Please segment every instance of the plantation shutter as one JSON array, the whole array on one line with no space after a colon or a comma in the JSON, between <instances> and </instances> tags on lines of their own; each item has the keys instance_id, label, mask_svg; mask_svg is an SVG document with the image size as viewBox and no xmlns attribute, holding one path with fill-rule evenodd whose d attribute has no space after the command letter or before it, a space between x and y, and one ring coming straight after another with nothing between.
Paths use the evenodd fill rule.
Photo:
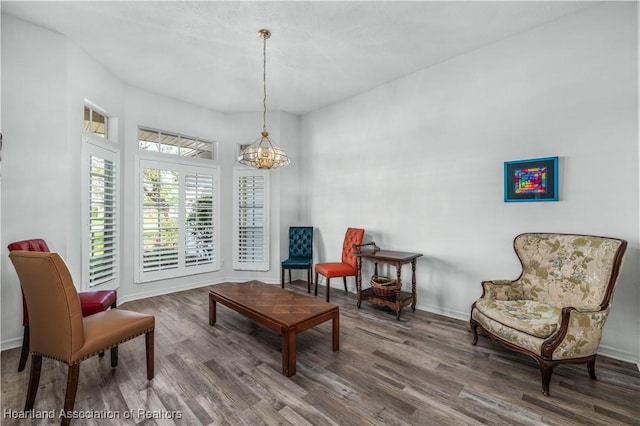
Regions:
<instances>
[{"instance_id":1,"label":"plantation shutter","mask_svg":"<svg viewBox=\"0 0 640 426\"><path fill-rule=\"evenodd\" d=\"M89 212L88 255L88 283L90 287L116 279L117 269L117 249L118 239L117 228L118 224L117 217L118 199L116 181L117 172L114 158L108 159L103 157L115 157L111 155L106 155L89 154Z\"/></svg>"},{"instance_id":2,"label":"plantation shutter","mask_svg":"<svg viewBox=\"0 0 640 426\"><path fill-rule=\"evenodd\" d=\"M157 168L144 168L142 179L143 188L142 225L142 243L143 247L142 262L142 272L161 271L178 267L179 217L179 175L177 171Z\"/></svg>"},{"instance_id":3,"label":"plantation shutter","mask_svg":"<svg viewBox=\"0 0 640 426\"><path fill-rule=\"evenodd\" d=\"M268 176L266 172L261 170L247 170L235 169L234 174L234 269L241 270L256 270L265 271L269 270L268 245Z\"/></svg>"},{"instance_id":4,"label":"plantation shutter","mask_svg":"<svg viewBox=\"0 0 640 426\"><path fill-rule=\"evenodd\" d=\"M216 229L213 227L215 207L215 183L213 175L200 173L185 173L186 210L185 257L187 267L212 263L216 257L215 236Z\"/></svg>"},{"instance_id":5,"label":"plantation shutter","mask_svg":"<svg viewBox=\"0 0 640 426\"><path fill-rule=\"evenodd\" d=\"M219 169L214 167L205 167L189 164L140 159L138 171L140 178L138 191L140 200L138 237L136 257L138 259L137 282L145 282L214 271L219 269L218 250L219 241L218 230L218 193Z\"/></svg>"},{"instance_id":6,"label":"plantation shutter","mask_svg":"<svg viewBox=\"0 0 640 426\"><path fill-rule=\"evenodd\" d=\"M115 288L119 286L120 262L120 229L121 225L119 217L120 204L119 149L111 144L90 134L83 134L82 138L81 195L82 234L81 238L82 252L82 290L98 287L107 288Z\"/></svg>"}]
</instances>

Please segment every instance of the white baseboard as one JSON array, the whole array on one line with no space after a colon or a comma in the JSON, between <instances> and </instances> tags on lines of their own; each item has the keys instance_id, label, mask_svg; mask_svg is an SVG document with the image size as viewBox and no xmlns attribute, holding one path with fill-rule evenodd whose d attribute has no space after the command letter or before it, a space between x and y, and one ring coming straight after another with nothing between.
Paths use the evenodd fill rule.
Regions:
<instances>
[{"instance_id":1,"label":"white baseboard","mask_svg":"<svg viewBox=\"0 0 640 426\"><path fill-rule=\"evenodd\" d=\"M16 337L14 338L8 339L1 342L0 349L2 351L21 347L22 345L23 338L21 337Z\"/></svg>"}]
</instances>

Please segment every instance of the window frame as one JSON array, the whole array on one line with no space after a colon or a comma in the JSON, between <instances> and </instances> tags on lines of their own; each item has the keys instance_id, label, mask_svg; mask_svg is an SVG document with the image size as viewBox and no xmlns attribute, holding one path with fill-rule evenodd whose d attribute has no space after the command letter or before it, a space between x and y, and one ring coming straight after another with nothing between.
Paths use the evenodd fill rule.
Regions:
<instances>
[{"instance_id":1,"label":"window frame","mask_svg":"<svg viewBox=\"0 0 640 426\"><path fill-rule=\"evenodd\" d=\"M136 181L135 190L136 203L135 214L136 222L134 254L135 258L134 275L136 284L141 284L161 280L188 276L219 271L221 267L220 234L220 166L210 164L211 160L176 156L153 152L149 153L139 149L135 162L135 176ZM178 183L179 188L178 207L178 266L174 268L155 271L144 271L143 262L144 249L143 220L142 214L144 209L143 173L145 168L160 168L164 170L176 170L181 174ZM201 265L186 266L185 240L186 224L186 208L185 173L195 171L208 174L213 177L213 203L214 257L213 262Z\"/></svg>"},{"instance_id":2,"label":"window frame","mask_svg":"<svg viewBox=\"0 0 640 426\"><path fill-rule=\"evenodd\" d=\"M181 133L162 130L147 126L139 125L137 128L137 150L143 155L152 154L150 155L158 154L187 159L210 162L214 161L218 161L218 145L217 141L186 135ZM196 152L199 143L207 144L211 145L211 158L206 158L195 156L182 155L179 153L163 152L160 145L166 145L175 147L179 151L184 148L180 144L176 145L162 143L161 139L163 135L178 138L178 140L189 140L196 143ZM140 132L156 133L159 138L157 142L151 142L159 145L157 151L155 150L144 149L140 147Z\"/></svg>"},{"instance_id":3,"label":"window frame","mask_svg":"<svg viewBox=\"0 0 640 426\"><path fill-rule=\"evenodd\" d=\"M242 271L261 271L265 272L270 270L269 250L270 244L270 191L269 174L267 170L261 170L244 167L234 167L233 172L233 254L232 269ZM244 176L254 177L259 176L264 177L264 198L263 213L264 217L263 234L264 235L262 248L264 255L262 262L245 262L240 259L240 233L239 222L240 220L239 179Z\"/></svg>"},{"instance_id":4,"label":"window frame","mask_svg":"<svg viewBox=\"0 0 640 426\"><path fill-rule=\"evenodd\" d=\"M112 117L108 115L105 111L85 99L83 111L83 118L85 113L87 109L89 113L89 118L88 120L89 126L88 130L83 124L83 132L86 134L90 134L94 135L102 140L110 141L112 140L111 135L114 129L112 129L113 125L112 121ZM103 117L104 121L103 125L104 129L104 133L99 133L92 130L93 124L93 116L94 112Z\"/></svg>"},{"instance_id":5,"label":"window frame","mask_svg":"<svg viewBox=\"0 0 640 426\"><path fill-rule=\"evenodd\" d=\"M82 136L81 196L82 240L81 270L83 290L98 290L103 287L108 288L116 288L120 286L121 266L122 227L121 212L122 203L121 188L121 171L120 148L112 142L85 130ZM91 157L94 155L102 158L109 157L114 164L114 207L113 211L115 227L115 238L113 259L115 264L113 268L113 278L93 285L90 284L90 241L91 237L90 224L90 212L91 202L89 193L91 180L90 171Z\"/></svg>"}]
</instances>

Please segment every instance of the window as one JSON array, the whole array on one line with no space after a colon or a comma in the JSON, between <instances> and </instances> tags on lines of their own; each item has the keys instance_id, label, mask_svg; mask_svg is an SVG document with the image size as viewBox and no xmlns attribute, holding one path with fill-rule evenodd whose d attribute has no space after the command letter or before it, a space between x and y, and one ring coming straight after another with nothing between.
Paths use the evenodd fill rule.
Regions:
<instances>
[{"instance_id":1,"label":"window","mask_svg":"<svg viewBox=\"0 0 640 426\"><path fill-rule=\"evenodd\" d=\"M251 143L242 144L238 143L237 146L236 159L235 157L236 162L239 162L239 160L241 157L245 149L247 149L250 145L251 147Z\"/></svg>"},{"instance_id":2,"label":"window","mask_svg":"<svg viewBox=\"0 0 640 426\"><path fill-rule=\"evenodd\" d=\"M233 230L234 246L233 268L237 270L250 270L265 271L269 270L268 241L268 173L264 170L243 169L237 168L234 171L234 226Z\"/></svg>"},{"instance_id":3,"label":"window","mask_svg":"<svg viewBox=\"0 0 640 426\"><path fill-rule=\"evenodd\" d=\"M108 117L105 115L97 111L93 108L85 105L84 108L84 130L103 138L107 139L109 137L107 133L108 125Z\"/></svg>"},{"instance_id":4,"label":"window","mask_svg":"<svg viewBox=\"0 0 640 426\"><path fill-rule=\"evenodd\" d=\"M217 143L201 139L163 131L140 127L138 130L138 145L140 150L164 153L184 157L198 158L212 160L217 159Z\"/></svg>"},{"instance_id":5,"label":"window","mask_svg":"<svg viewBox=\"0 0 640 426\"><path fill-rule=\"evenodd\" d=\"M84 219L83 240L83 282L87 283L89 287L105 284L112 288L118 286L119 262L119 178L119 153L118 149L85 136L83 143L84 154L83 179L84 190L83 215Z\"/></svg>"},{"instance_id":6,"label":"window","mask_svg":"<svg viewBox=\"0 0 640 426\"><path fill-rule=\"evenodd\" d=\"M219 270L218 249L218 188L219 172L217 168L205 167L184 163L139 159L139 199L138 260L138 282L142 282Z\"/></svg>"}]
</instances>

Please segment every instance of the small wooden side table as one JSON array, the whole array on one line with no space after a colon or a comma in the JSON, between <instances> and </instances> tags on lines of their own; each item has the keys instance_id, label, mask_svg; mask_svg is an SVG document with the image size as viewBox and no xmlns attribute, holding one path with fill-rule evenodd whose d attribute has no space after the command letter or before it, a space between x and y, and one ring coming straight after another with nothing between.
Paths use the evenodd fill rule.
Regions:
<instances>
[{"instance_id":1,"label":"small wooden side table","mask_svg":"<svg viewBox=\"0 0 640 426\"><path fill-rule=\"evenodd\" d=\"M400 314L403 307L410 305L413 311L415 311L417 301L416 290L416 259L423 255L420 253L415 253L385 250L368 250L354 253L357 258L357 274L356 278L357 300L357 307L360 308L362 300L366 300L377 305L386 306L396 311L396 316L399 321ZM378 263L382 263L394 265L396 269L396 278L399 284L401 284L401 266L407 264L411 264L412 272L412 286L411 293L407 292L401 291L389 296L376 295L371 287L362 290L362 277L361 272L363 259L376 263L374 275L378 275Z\"/></svg>"}]
</instances>

